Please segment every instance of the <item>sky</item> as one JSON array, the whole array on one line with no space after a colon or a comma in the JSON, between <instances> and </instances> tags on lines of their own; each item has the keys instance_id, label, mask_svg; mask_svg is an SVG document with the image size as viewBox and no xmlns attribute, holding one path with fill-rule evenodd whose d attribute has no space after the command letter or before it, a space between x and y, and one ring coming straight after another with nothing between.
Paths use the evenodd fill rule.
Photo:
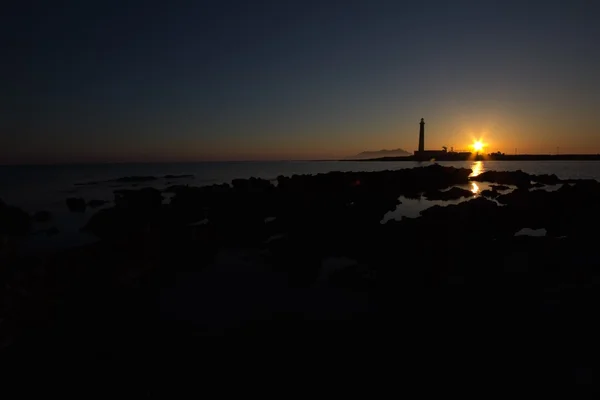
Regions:
<instances>
[{"instance_id":1,"label":"sky","mask_svg":"<svg viewBox=\"0 0 600 400\"><path fill-rule=\"evenodd\" d=\"M410 1L325 1L145 0L33 1L14 2L0 15L2 95L0 99L0 164L26 163L322 159L347 157L363 151L402 148L412 152L418 147L419 119L426 118L426 148L467 149L472 140L482 138L489 151L528 153L600 153L600 3L594 0Z\"/></svg>"}]
</instances>

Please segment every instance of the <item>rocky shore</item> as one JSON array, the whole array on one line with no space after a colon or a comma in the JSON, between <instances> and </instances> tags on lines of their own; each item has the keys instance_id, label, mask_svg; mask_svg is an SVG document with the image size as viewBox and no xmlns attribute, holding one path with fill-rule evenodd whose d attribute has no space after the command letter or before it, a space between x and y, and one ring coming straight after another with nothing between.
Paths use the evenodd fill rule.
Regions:
<instances>
[{"instance_id":1,"label":"rocky shore","mask_svg":"<svg viewBox=\"0 0 600 400\"><path fill-rule=\"evenodd\" d=\"M0 351L7 356L28 357L41 353L93 358L108 354L115 359L175 358L227 349L287 343L284 352L290 357L304 351L303 343L315 343L351 353L359 360L385 347L388 355L403 353L406 360L435 359L446 375L469 374L474 379L491 380L503 371L506 382L547 382L566 388L593 380L588 362L599 332L594 317L600 304L598 234L600 223L600 183L592 180L562 180L553 175L532 175L522 172L486 172L470 178L471 170L436 166L377 172L334 172L316 175L279 176L276 183L256 178L234 180L229 184L200 187L173 185L162 191L151 188L116 190L113 205L96 211L83 229L100 238L97 244L46 255L24 256L13 251L30 231L34 219L49 220L52 216L44 212L32 216L0 201L1 273ZM460 204L430 207L418 217L380 223L384 215L398 206L401 197L440 200L465 199ZM102 204L74 198L65 202L75 213ZM461 188L473 181L491 183L490 189L478 195ZM544 237L514 236L524 228L545 229ZM480 366L494 369L489 375Z\"/></svg>"}]
</instances>

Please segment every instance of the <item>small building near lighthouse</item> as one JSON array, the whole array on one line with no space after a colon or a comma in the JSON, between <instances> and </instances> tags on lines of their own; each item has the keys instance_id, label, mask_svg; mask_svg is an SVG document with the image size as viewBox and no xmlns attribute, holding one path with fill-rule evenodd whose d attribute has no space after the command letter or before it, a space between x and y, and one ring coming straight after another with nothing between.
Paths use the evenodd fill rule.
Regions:
<instances>
[{"instance_id":1,"label":"small building near lighthouse","mask_svg":"<svg viewBox=\"0 0 600 400\"><path fill-rule=\"evenodd\" d=\"M421 118L419 136L419 149L416 151L414 153L415 158L421 160L429 160L433 159L437 157L444 156L448 153L446 149L438 150L425 150L425 125L424 118Z\"/></svg>"}]
</instances>

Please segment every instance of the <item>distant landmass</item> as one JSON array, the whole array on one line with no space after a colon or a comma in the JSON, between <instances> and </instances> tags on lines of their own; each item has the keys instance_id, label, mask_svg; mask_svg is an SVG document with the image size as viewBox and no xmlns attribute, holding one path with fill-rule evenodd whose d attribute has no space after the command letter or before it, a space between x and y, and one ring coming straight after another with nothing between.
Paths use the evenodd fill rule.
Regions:
<instances>
[{"instance_id":1,"label":"distant landmass","mask_svg":"<svg viewBox=\"0 0 600 400\"><path fill-rule=\"evenodd\" d=\"M373 159L375 158L394 157L403 157L413 155L403 149L399 148L400 149L390 150L368 151L362 152L356 155L345 158L348 160Z\"/></svg>"}]
</instances>

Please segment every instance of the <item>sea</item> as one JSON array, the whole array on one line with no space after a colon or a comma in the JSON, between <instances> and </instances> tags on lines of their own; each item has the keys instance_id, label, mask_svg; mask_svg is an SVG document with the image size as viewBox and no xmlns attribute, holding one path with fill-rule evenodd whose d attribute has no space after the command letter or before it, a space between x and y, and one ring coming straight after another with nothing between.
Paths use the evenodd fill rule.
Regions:
<instances>
[{"instance_id":1,"label":"sea","mask_svg":"<svg viewBox=\"0 0 600 400\"><path fill-rule=\"evenodd\" d=\"M41 250L68 247L94 242L96 238L79 230L98 209L88 209L83 213L72 213L67 209L65 201L67 197L80 197L86 200L105 200L111 202L114 197L113 190L130 188L153 187L160 189L176 184L186 184L200 186L222 183L230 183L233 179L256 177L275 181L278 176L283 175L327 173L333 171L370 171L393 170L431 165L431 162L321 161L279 161L275 162L214 162L109 164L0 166L0 199L7 204L17 206L32 214L38 211L48 211L52 213L51 221L37 224L25 247L26 250ZM555 174L560 178L595 179L600 181L600 161L459 161L455 162L438 162L439 165L469 168L477 175L488 170L505 171L522 170L531 174ZM436 204L447 205L457 202L435 202L423 200L400 199L402 203L396 210L384 216L381 223L405 217L417 217L420 211ZM149 182L124 184L113 181L126 176L154 176L160 179ZM468 186L476 195L489 186L484 183L473 183ZM167 175L193 175L193 178L163 178ZM56 228L58 233L48 234L49 228ZM96 184L85 184L91 182L101 182Z\"/></svg>"}]
</instances>

